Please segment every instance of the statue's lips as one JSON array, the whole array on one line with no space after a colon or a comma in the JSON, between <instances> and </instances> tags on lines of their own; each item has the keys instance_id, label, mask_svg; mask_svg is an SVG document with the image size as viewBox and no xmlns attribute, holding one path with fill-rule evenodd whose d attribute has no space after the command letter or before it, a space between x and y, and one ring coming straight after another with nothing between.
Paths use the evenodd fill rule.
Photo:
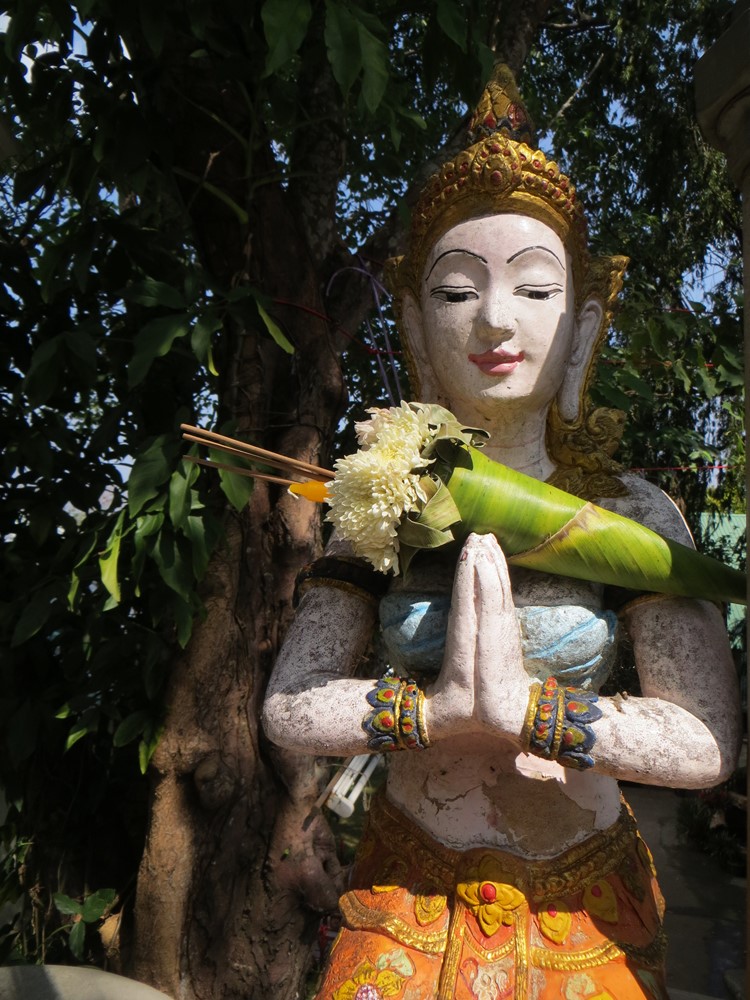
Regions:
<instances>
[{"instance_id":1,"label":"statue's lips","mask_svg":"<svg viewBox=\"0 0 750 1000\"><path fill-rule=\"evenodd\" d=\"M484 373L488 375L502 375L511 373L525 358L524 351L514 354L504 351L492 350L479 355L469 354L468 359L473 363Z\"/></svg>"}]
</instances>

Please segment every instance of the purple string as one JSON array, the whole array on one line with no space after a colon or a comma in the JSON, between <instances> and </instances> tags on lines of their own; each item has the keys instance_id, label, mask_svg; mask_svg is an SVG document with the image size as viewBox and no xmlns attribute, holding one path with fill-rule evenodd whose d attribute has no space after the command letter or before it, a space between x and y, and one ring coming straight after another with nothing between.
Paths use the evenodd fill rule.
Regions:
<instances>
[{"instance_id":1,"label":"purple string","mask_svg":"<svg viewBox=\"0 0 750 1000\"><path fill-rule=\"evenodd\" d=\"M327 296L335 280L346 271L353 271L366 277L369 281L385 344L385 351L379 350L376 338L369 319L365 318L365 325L370 342L377 361L378 369L386 395L391 405L395 406L403 397L397 369L394 359L394 354L381 304L380 294L387 294L387 290L365 266L346 266L336 271L331 277L326 288ZM384 352L388 356L390 369L395 385L395 394L392 390L389 377L382 359Z\"/></svg>"}]
</instances>

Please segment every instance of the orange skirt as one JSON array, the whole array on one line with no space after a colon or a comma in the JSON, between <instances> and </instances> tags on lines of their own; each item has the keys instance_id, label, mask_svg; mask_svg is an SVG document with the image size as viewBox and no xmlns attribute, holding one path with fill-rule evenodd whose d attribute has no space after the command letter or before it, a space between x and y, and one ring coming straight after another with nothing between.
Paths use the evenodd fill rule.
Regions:
<instances>
[{"instance_id":1,"label":"orange skirt","mask_svg":"<svg viewBox=\"0 0 750 1000\"><path fill-rule=\"evenodd\" d=\"M507 852L482 848L459 853L436 842L381 796L374 802L352 874L351 887L339 900L343 924L331 952L316 1000L450 1000L623 1000L635 998L665 1000L663 905L650 852L638 834L633 816L625 805L617 823L551 860L527 861Z\"/></svg>"}]
</instances>

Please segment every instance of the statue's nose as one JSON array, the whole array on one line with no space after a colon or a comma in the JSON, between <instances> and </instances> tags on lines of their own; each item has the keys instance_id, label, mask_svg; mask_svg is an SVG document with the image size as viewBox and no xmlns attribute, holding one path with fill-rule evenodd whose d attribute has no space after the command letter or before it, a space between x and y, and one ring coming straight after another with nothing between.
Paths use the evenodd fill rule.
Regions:
<instances>
[{"instance_id":1,"label":"statue's nose","mask_svg":"<svg viewBox=\"0 0 750 1000\"><path fill-rule=\"evenodd\" d=\"M489 343L497 343L509 340L517 333L517 322L512 306L512 301L506 294L496 293L486 295L483 302L479 317L479 333L483 340Z\"/></svg>"}]
</instances>

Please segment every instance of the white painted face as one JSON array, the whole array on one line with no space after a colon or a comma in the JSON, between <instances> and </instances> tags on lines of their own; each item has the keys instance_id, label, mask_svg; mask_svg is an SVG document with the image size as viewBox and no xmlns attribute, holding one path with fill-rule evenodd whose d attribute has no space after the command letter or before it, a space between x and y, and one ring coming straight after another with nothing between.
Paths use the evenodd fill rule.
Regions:
<instances>
[{"instance_id":1,"label":"white painted face","mask_svg":"<svg viewBox=\"0 0 750 1000\"><path fill-rule=\"evenodd\" d=\"M454 406L464 403L488 413L499 405L515 404L530 410L545 411L560 389L572 362L574 368L579 359L579 321L586 315L586 348L590 348L589 326L595 334L602 311L597 307L592 317L589 302L577 320L571 261L559 236L547 225L526 215L504 214L470 220L452 228L437 241L426 263L418 309L405 307L406 326L418 364L432 369L438 395Z\"/></svg>"}]
</instances>

